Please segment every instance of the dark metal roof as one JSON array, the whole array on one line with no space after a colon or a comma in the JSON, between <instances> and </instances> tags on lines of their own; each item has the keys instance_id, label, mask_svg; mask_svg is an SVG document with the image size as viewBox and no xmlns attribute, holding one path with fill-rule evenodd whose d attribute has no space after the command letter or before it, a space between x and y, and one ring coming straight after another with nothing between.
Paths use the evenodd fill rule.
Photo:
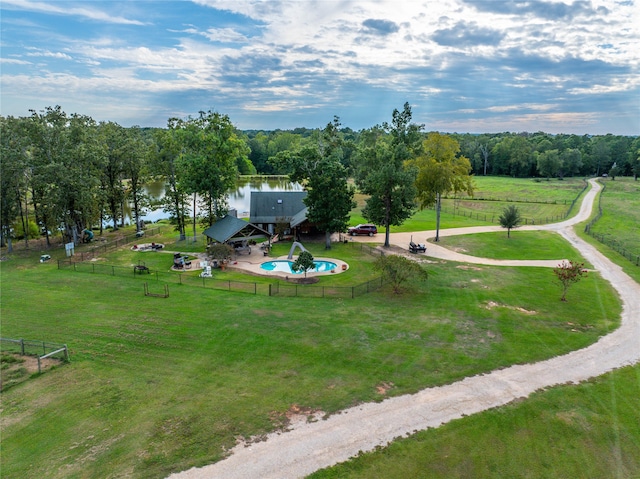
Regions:
<instances>
[{"instance_id":1,"label":"dark metal roof","mask_svg":"<svg viewBox=\"0 0 640 479\"><path fill-rule=\"evenodd\" d=\"M276 224L283 220L289 223L295 218L298 224L306 219L306 206L303 201L307 196L307 192L303 191L285 192L262 192L252 191L250 202L250 222L260 224ZM300 218L301 213L305 218Z\"/></svg>"},{"instance_id":2,"label":"dark metal roof","mask_svg":"<svg viewBox=\"0 0 640 479\"><path fill-rule=\"evenodd\" d=\"M259 227L245 221L229 215L226 215L204 231L203 234L221 243L224 243L237 236L247 239L261 237L270 236L268 232Z\"/></svg>"}]
</instances>

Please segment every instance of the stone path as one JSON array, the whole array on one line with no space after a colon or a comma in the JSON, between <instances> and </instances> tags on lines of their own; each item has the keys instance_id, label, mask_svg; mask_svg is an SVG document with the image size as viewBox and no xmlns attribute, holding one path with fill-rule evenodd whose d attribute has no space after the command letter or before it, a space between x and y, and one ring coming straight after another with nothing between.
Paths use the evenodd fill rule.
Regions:
<instances>
[{"instance_id":1,"label":"stone path","mask_svg":"<svg viewBox=\"0 0 640 479\"><path fill-rule=\"evenodd\" d=\"M266 441L234 448L227 459L211 465L171 475L171 479L255 478L266 479L286 479L303 477L319 469L347 460L362 451L369 451L400 436L405 436L430 427L436 427L454 419L508 403L518 398L524 398L540 388L566 383L576 383L626 365L634 364L640 361L640 285L627 276L621 269L576 235L571 226L588 218L596 195L601 186L591 179L591 190L585 195L580 212L576 217L558 224L524 228L556 231L569 241L619 293L624 303L620 328L586 348L534 364L518 365L465 379L449 385L425 389L419 393L390 398L380 403L368 403L345 410L324 420L297 423L289 432L271 434ZM538 262L522 262L487 260L464 255L430 244L427 254L436 258L480 264L503 265L539 265ZM501 229L494 226L441 231L442 235L476 233ZM391 234L391 242L406 249L409 241L410 233ZM412 233L416 242L427 238L432 232ZM557 266L559 260L555 260L544 266Z\"/></svg>"}]
</instances>

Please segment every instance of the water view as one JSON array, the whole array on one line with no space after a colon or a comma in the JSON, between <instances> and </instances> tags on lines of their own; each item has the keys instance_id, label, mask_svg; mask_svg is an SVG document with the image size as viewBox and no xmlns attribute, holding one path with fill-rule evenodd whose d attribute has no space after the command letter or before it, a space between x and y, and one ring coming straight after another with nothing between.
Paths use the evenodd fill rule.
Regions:
<instances>
[{"instance_id":1,"label":"water view","mask_svg":"<svg viewBox=\"0 0 640 479\"><path fill-rule=\"evenodd\" d=\"M301 191L302 187L297 183L290 182L287 177L265 177L253 176L251 177L241 177L239 180L235 190L229 192L228 199L229 208L237 211L238 217L249 217L251 191L267 192L272 191ZM147 184L144 188L144 193L150 197L153 201L158 201L164 197L166 183L163 181L155 181ZM141 218L147 222L155 222L159 220L169 218L169 214L161 208L148 210ZM125 223L131 223L133 214L131 205L125 206ZM189 211L193 211L193 203L191 200L187 202L190 206Z\"/></svg>"}]
</instances>

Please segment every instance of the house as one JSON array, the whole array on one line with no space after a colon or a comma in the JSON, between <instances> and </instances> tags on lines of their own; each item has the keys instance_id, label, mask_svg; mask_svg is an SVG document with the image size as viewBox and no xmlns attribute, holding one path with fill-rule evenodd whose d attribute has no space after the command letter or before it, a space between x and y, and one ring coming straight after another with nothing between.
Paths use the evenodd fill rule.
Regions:
<instances>
[{"instance_id":1,"label":"house","mask_svg":"<svg viewBox=\"0 0 640 479\"><path fill-rule=\"evenodd\" d=\"M277 224L288 224L288 230L284 234L289 234L308 233L311 228L307 219L307 208L303 200L307 197L307 192L303 191L271 192L262 192L252 191L250 201L250 223L256 225L272 234L275 234Z\"/></svg>"}]
</instances>

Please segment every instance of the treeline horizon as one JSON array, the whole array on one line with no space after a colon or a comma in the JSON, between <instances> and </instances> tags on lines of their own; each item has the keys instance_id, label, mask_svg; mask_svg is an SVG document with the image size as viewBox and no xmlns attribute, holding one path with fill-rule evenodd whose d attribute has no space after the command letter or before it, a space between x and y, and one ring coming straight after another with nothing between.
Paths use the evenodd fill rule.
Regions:
<instances>
[{"instance_id":1,"label":"treeline horizon","mask_svg":"<svg viewBox=\"0 0 640 479\"><path fill-rule=\"evenodd\" d=\"M60 106L50 107L24 117L0 116L1 149L0 230L2 243L20 229L27 237L62 228L66 238L78 242L84 227L111 221L115 229L124 222L123 204L132 203L136 222L147 208L161 206L170 212L181 235L185 234L185 206L188 195L196 195L204 211L203 224L210 224L226 210L226 195L239 175L291 175L290 159L302 155L329 156L344 169L344 174L365 182L362 169L366 159L379 156L378 164L384 167L387 157L400 161L393 168L404 169L408 161L424 155L423 143L432 133L411 122L411 106L405 103L405 112L394 111L393 121L357 131L343 126L335 116L324 129L296 128L288 130L238 130L227 115L211 111L183 119L169 118L166 127L123 127L113 122L97 122L87 115L65 113ZM441 133L450 140L451 158L468 159L469 174L557 179L575 176L637 176L640 172L640 137L616 135L589 135L503 132L499 133ZM167 179L166 203L151 205L143 192L144 183L155 176ZM403 143L407 145L402 161L392 150Z\"/></svg>"}]
</instances>

